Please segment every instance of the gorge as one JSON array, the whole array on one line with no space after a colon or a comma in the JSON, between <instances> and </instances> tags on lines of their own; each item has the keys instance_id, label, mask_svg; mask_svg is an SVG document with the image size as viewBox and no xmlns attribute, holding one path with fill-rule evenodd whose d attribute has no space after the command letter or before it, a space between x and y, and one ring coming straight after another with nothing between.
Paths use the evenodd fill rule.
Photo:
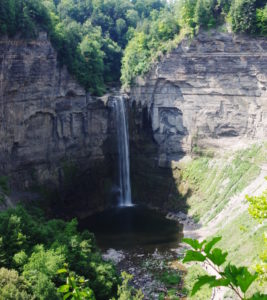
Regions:
<instances>
[{"instance_id":1,"label":"gorge","mask_svg":"<svg viewBox=\"0 0 267 300\"><path fill-rule=\"evenodd\" d=\"M0 174L8 176L13 191L30 191L35 187L45 186L63 191L64 205L69 208L68 213L85 216L109 208L119 201L121 206L130 206L135 203L159 209L163 212L191 212L186 200L191 198L195 206L191 215L199 219L201 224L206 225L223 210L252 182L267 175L266 165L267 161L267 43L266 38L255 38L216 31L200 32L194 39L186 38L178 46L156 63L143 78L139 77L128 91L117 95L117 91L112 90L102 97L93 96L82 88L65 68L58 65L57 54L44 31L36 40L24 40L17 37L12 39L2 38L0 42L0 112ZM245 160L246 165L237 181L232 184L230 192L226 196L227 203L212 202L209 207L197 207L203 199L197 200L199 189L198 182L191 179L192 158L206 159L200 172L206 176L214 172L206 186L218 185L217 198L230 186L231 177L220 177L220 168L228 168L234 164L233 174ZM249 190L256 194L267 187L263 179L260 185ZM247 150L247 160L238 157L240 149ZM232 206L237 210L242 206L240 201L240 206ZM129 127L129 143L126 128ZM70 182L73 188L65 188ZM211 181L217 176L218 182ZM119 191L115 187L119 181Z\"/></svg>"},{"instance_id":2,"label":"gorge","mask_svg":"<svg viewBox=\"0 0 267 300\"><path fill-rule=\"evenodd\" d=\"M144 132L151 135L149 144L158 149L151 157L159 167L168 167L171 161L176 161L187 153L191 153L195 146L218 147L239 142L246 140L266 139L267 130L266 83L266 52L267 44L265 39L236 36L214 32L213 34L205 33L199 34L193 41L185 40L150 71L148 75L134 85L129 94L130 124L130 135L131 151L137 148L140 137ZM28 187L35 181L42 183L50 179L60 179L64 161L69 159L85 169L107 159L114 164L114 153L118 151L114 143L105 141L116 139L116 113L111 109L112 95L100 98L92 97L83 90L68 73L66 69L57 67L56 53L47 38L46 34L41 33L38 40L28 42L18 39L1 41L1 173L8 174L21 187Z\"/></svg>"}]
</instances>

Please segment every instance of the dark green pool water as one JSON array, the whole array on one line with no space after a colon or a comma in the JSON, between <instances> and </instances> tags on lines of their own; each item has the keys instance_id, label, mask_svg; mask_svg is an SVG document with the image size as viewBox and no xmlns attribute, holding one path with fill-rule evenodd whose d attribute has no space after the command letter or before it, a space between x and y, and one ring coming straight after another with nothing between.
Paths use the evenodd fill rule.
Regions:
<instances>
[{"instance_id":1,"label":"dark green pool water","mask_svg":"<svg viewBox=\"0 0 267 300\"><path fill-rule=\"evenodd\" d=\"M117 250L133 250L139 248L147 252L154 252L156 248L159 250L167 250L171 248L177 248L182 236L182 226L173 221L167 219L161 214L155 211L139 206L133 206L135 207L116 208L110 209L94 215L80 221L81 229L87 229L95 233L98 246L104 250L106 249L113 248Z\"/></svg>"}]
</instances>

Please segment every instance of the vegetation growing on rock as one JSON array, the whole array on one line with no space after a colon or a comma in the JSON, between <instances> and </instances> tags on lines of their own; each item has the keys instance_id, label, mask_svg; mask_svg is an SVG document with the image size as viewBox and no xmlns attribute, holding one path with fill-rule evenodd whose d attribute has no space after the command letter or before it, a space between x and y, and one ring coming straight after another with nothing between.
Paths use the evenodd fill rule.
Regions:
<instances>
[{"instance_id":1,"label":"vegetation growing on rock","mask_svg":"<svg viewBox=\"0 0 267 300\"><path fill-rule=\"evenodd\" d=\"M172 3L164 0L118 0L101 1L87 0L2 0L0 8L0 34L12 36L18 33L24 38L35 38L40 30L47 31L54 46L57 50L60 63L67 65L69 70L87 90L94 94L99 95L104 94L106 84L119 80L120 76L123 84L128 85L137 75L141 75L148 71L152 62L156 60L159 55L168 51L179 42L179 33L182 32L180 39L186 33L195 34L200 27L207 29L224 24L226 20L230 23L234 32L267 35L267 7L266 0L215 0L177 0Z\"/></svg>"},{"instance_id":2,"label":"vegetation growing on rock","mask_svg":"<svg viewBox=\"0 0 267 300\"><path fill-rule=\"evenodd\" d=\"M245 0L236 0L232 1L226 0L178 0L173 2L173 8L167 7L159 13L156 19L154 18L155 14L151 13L150 17L136 29L132 39L129 42L125 50L122 63L122 74L121 79L123 84L127 86L131 84L137 75L144 75L150 68L152 64L163 54L175 47L185 34L193 35L197 33L200 28L207 30L213 28L229 23L234 33L244 33L258 35L266 35L267 21L267 1ZM168 18L168 22L164 21L166 15Z\"/></svg>"}]
</instances>

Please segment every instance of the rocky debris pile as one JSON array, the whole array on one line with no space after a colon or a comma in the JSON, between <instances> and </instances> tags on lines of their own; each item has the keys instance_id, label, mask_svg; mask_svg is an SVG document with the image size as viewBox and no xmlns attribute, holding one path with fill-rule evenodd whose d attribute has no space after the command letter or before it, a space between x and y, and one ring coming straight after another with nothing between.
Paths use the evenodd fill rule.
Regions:
<instances>
[{"instance_id":1,"label":"rocky debris pile","mask_svg":"<svg viewBox=\"0 0 267 300\"><path fill-rule=\"evenodd\" d=\"M146 253L140 249L132 251L127 252L121 250L109 249L102 256L104 260L112 261L117 267L120 272L125 271L133 276L132 285L137 289L141 289L144 295L144 300L153 299L159 299L163 295L167 295L169 290L169 286L164 282L161 279L162 274L171 270L173 271L170 266L171 266L173 261L177 261L177 251L171 251L161 252L157 249L152 253ZM176 292L176 296L182 297L181 288L177 286Z\"/></svg>"},{"instance_id":2,"label":"rocky debris pile","mask_svg":"<svg viewBox=\"0 0 267 300\"><path fill-rule=\"evenodd\" d=\"M117 250L110 248L112 249L108 249L107 252L102 255L103 260L108 261L110 261L116 265L121 262L121 261L125 259L125 255L122 250L117 251Z\"/></svg>"},{"instance_id":3,"label":"rocky debris pile","mask_svg":"<svg viewBox=\"0 0 267 300\"><path fill-rule=\"evenodd\" d=\"M167 219L176 221L186 226L186 225L192 227L196 229L198 228L198 224L196 224L194 220L189 216L182 212L169 212L166 216Z\"/></svg>"}]
</instances>

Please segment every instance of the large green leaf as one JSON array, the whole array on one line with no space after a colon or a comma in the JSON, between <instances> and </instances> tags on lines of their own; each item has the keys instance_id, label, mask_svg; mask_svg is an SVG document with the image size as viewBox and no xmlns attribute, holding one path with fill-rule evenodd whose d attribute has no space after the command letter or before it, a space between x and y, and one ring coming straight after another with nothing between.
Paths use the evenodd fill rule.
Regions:
<instances>
[{"instance_id":1,"label":"large green leaf","mask_svg":"<svg viewBox=\"0 0 267 300\"><path fill-rule=\"evenodd\" d=\"M218 278L220 279L216 279L210 286L212 287L227 286L228 286L231 281L229 280L231 279L225 278Z\"/></svg>"},{"instance_id":2,"label":"large green leaf","mask_svg":"<svg viewBox=\"0 0 267 300\"><path fill-rule=\"evenodd\" d=\"M229 278L233 284L241 289L243 293L245 293L253 282L255 281L258 276L257 274L252 274L249 272L247 267L237 267L234 265L228 264L224 271L224 273L222 273L225 277Z\"/></svg>"},{"instance_id":3,"label":"large green leaf","mask_svg":"<svg viewBox=\"0 0 267 300\"><path fill-rule=\"evenodd\" d=\"M184 264L186 262L196 261L200 261L201 262L205 261L206 257L199 252L191 250L188 250L186 253L186 254L183 260Z\"/></svg>"},{"instance_id":4,"label":"large green leaf","mask_svg":"<svg viewBox=\"0 0 267 300\"><path fill-rule=\"evenodd\" d=\"M242 273L242 269L241 271L240 268L238 268L234 265L229 264L225 267L224 272L223 272L220 274L231 280L232 283L236 286L238 286L237 279L236 281L236 276Z\"/></svg>"},{"instance_id":5,"label":"large green leaf","mask_svg":"<svg viewBox=\"0 0 267 300\"><path fill-rule=\"evenodd\" d=\"M181 241L189 245L194 249L196 250L200 250L202 249L202 245L206 242L205 240L202 242L201 243L197 240L195 239L185 238Z\"/></svg>"},{"instance_id":6,"label":"large green leaf","mask_svg":"<svg viewBox=\"0 0 267 300\"><path fill-rule=\"evenodd\" d=\"M205 253L208 254L214 245L222 239L222 237L214 237L211 241L206 244L204 250Z\"/></svg>"},{"instance_id":7,"label":"large green leaf","mask_svg":"<svg viewBox=\"0 0 267 300\"><path fill-rule=\"evenodd\" d=\"M221 278L214 280L214 281L211 285L210 283L210 287L224 286L228 286L231 281L230 279L226 278Z\"/></svg>"},{"instance_id":8,"label":"large green leaf","mask_svg":"<svg viewBox=\"0 0 267 300\"><path fill-rule=\"evenodd\" d=\"M67 269L59 269L57 272L57 274L67 273L68 272Z\"/></svg>"},{"instance_id":9,"label":"large green leaf","mask_svg":"<svg viewBox=\"0 0 267 300\"><path fill-rule=\"evenodd\" d=\"M65 294L63 298L63 300L67 300L71 295L72 297L72 293L70 292L66 294Z\"/></svg>"},{"instance_id":10,"label":"large green leaf","mask_svg":"<svg viewBox=\"0 0 267 300\"><path fill-rule=\"evenodd\" d=\"M245 293L253 282L255 281L258 276L256 275L258 274L251 274L245 266L242 271L242 274L237 275L236 279L238 284L240 287L243 293Z\"/></svg>"},{"instance_id":11,"label":"large green leaf","mask_svg":"<svg viewBox=\"0 0 267 300\"><path fill-rule=\"evenodd\" d=\"M211 284L216 280L216 277L214 276L205 275L200 277L199 277L197 282L194 284L191 295L193 296L194 295L200 290L203 285L208 284L210 285Z\"/></svg>"},{"instance_id":12,"label":"large green leaf","mask_svg":"<svg viewBox=\"0 0 267 300\"><path fill-rule=\"evenodd\" d=\"M69 287L70 289L69 285L63 285L59 287L58 290L59 293L68 293L69 291Z\"/></svg>"},{"instance_id":13,"label":"large green leaf","mask_svg":"<svg viewBox=\"0 0 267 300\"><path fill-rule=\"evenodd\" d=\"M207 256L215 265L220 266L226 261L226 258L228 254L227 252L222 252L222 250L218 248L216 248L212 250L212 252L207 254Z\"/></svg>"}]
</instances>

